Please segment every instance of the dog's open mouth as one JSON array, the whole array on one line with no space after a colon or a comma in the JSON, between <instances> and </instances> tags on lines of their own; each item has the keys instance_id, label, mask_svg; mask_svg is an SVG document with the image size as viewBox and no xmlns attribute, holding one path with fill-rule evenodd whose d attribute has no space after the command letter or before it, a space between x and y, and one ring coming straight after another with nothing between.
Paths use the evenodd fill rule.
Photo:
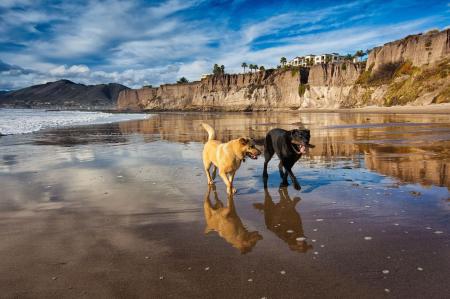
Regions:
<instances>
[{"instance_id":1,"label":"dog's open mouth","mask_svg":"<svg viewBox=\"0 0 450 299\"><path fill-rule=\"evenodd\" d=\"M298 154L304 154L308 153L309 147L311 147L307 144L303 143L298 143L294 141L292 141L292 147L295 153L296 152Z\"/></svg>"},{"instance_id":2,"label":"dog's open mouth","mask_svg":"<svg viewBox=\"0 0 450 299\"><path fill-rule=\"evenodd\" d=\"M249 152L247 152L246 155L252 159L255 160L258 158L258 154L253 153Z\"/></svg>"}]
</instances>

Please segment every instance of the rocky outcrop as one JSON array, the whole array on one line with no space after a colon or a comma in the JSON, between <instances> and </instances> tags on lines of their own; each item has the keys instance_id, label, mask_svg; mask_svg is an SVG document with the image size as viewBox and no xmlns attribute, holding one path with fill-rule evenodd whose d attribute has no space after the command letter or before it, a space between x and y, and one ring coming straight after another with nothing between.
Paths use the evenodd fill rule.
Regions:
<instances>
[{"instance_id":1,"label":"rocky outcrop","mask_svg":"<svg viewBox=\"0 0 450 299\"><path fill-rule=\"evenodd\" d=\"M68 80L58 80L60 81L50 82L0 94L0 106L4 107L49 108L72 108L76 109L83 108L112 109L116 108L117 99L121 91L129 89L128 87L118 84L112 83L108 84L90 85L78 84Z\"/></svg>"},{"instance_id":2,"label":"rocky outcrop","mask_svg":"<svg viewBox=\"0 0 450 299\"><path fill-rule=\"evenodd\" d=\"M431 31L425 34L411 35L403 39L388 43L380 47L375 47L370 53L367 62L366 71L371 67L373 71L377 71L384 65L391 63L395 63L407 61L411 61L413 66L420 66L437 62L446 56L450 55L450 29L448 29L440 32L436 30Z\"/></svg>"}]
</instances>

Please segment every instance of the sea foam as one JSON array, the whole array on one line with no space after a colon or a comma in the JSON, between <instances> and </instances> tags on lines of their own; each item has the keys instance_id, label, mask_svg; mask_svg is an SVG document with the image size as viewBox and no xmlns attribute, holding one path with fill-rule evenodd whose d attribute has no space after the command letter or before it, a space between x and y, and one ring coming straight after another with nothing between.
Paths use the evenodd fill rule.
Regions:
<instances>
[{"instance_id":1,"label":"sea foam","mask_svg":"<svg viewBox=\"0 0 450 299\"><path fill-rule=\"evenodd\" d=\"M125 121L145 119L151 115L145 114L113 113L97 112L73 111L48 111L41 109L0 109L0 134L7 135L29 133L45 129L51 128L72 126L101 124Z\"/></svg>"}]
</instances>

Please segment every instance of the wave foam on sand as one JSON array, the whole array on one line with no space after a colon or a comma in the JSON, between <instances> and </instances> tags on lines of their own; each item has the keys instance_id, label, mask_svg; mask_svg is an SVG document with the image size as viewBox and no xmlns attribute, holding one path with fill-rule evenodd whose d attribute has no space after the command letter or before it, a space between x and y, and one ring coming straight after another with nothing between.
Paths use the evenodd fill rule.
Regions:
<instances>
[{"instance_id":1,"label":"wave foam on sand","mask_svg":"<svg viewBox=\"0 0 450 299\"><path fill-rule=\"evenodd\" d=\"M73 111L48 111L40 109L0 109L0 134L6 135L30 133L44 129L80 125L88 125L101 124L125 121L145 119L151 115L145 114L113 113L97 112Z\"/></svg>"}]
</instances>

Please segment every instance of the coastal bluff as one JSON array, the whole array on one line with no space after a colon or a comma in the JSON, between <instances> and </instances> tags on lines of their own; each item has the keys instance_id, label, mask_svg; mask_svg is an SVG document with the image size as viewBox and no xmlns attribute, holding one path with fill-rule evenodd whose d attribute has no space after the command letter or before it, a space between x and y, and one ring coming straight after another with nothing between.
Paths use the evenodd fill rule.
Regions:
<instances>
[{"instance_id":1,"label":"coastal bluff","mask_svg":"<svg viewBox=\"0 0 450 299\"><path fill-rule=\"evenodd\" d=\"M158 87L146 87L139 89L127 89L120 92L117 102L118 110L153 110L248 111L271 110L295 110L305 108L322 108L329 109L363 107L367 106L420 105L450 102L450 29L442 31L434 30L424 34L412 35L371 50L366 62L349 62L315 65L309 68L304 67L273 69L243 74L210 75L199 81L176 84L165 84Z\"/></svg>"},{"instance_id":2,"label":"coastal bluff","mask_svg":"<svg viewBox=\"0 0 450 299\"><path fill-rule=\"evenodd\" d=\"M308 73L306 69L300 69L292 72L284 70L269 70L260 72L243 74L227 74L216 76L209 76L199 81L181 84L166 84L156 88L147 87L140 89L130 89L120 93L118 99L118 109L178 110L213 110L236 111L266 110L267 107L285 109L299 109L299 84L307 82Z\"/></svg>"}]
</instances>

